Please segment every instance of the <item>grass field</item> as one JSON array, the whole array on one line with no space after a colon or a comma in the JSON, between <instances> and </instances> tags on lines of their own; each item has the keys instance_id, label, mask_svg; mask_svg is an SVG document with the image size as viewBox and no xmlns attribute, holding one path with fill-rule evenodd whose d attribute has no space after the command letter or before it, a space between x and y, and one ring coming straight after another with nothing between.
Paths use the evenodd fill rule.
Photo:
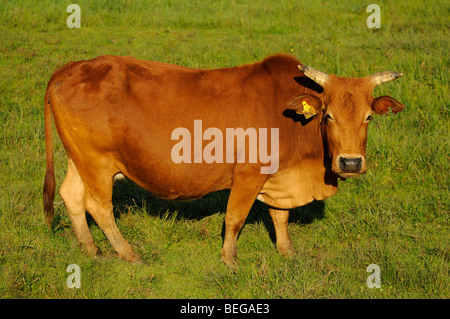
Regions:
<instances>
[{"instance_id":1,"label":"grass field","mask_svg":"<svg viewBox=\"0 0 450 319\"><path fill-rule=\"evenodd\" d=\"M149 1L78 1L82 14L80 30L66 27L68 1L5 1L0 4L0 147L0 298L449 298L449 161L449 49L450 5L448 1L377 1L381 9L381 29L369 29L366 25L368 1L194 1L157 0ZM238 241L240 268L234 273L219 262L227 192L214 193L198 201L186 203L166 202L155 198L130 183L120 183L114 190L116 221L123 235L144 259L144 264L131 264L118 260L107 239L92 219L90 227L96 242L106 256L96 259L85 256L79 249L61 198L57 195L55 202L57 215L53 232L49 231L43 221L42 188L45 171L44 114L44 92L53 70L71 60L89 59L102 54L126 55L198 68L227 67L256 61L277 52L291 53L304 63L321 70L343 76L362 76L388 70L404 72L404 77L376 88L374 95L390 95L405 104L407 110L394 116L376 117L369 127L367 175L341 182L336 196L292 211L289 231L297 254L289 260L276 253L273 226L265 206L256 202ZM57 188L61 185L66 169L66 157L59 138L54 132ZM66 284L68 264L78 264L81 270L81 289L69 289ZM381 288L369 289L366 284L369 264L380 265Z\"/></svg>"}]
</instances>

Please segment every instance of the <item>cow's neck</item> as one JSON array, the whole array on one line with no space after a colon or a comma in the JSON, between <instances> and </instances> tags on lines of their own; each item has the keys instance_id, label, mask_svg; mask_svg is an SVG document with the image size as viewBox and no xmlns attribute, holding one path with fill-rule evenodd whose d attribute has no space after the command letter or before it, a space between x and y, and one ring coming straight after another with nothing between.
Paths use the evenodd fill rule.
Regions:
<instances>
[{"instance_id":1,"label":"cow's neck","mask_svg":"<svg viewBox=\"0 0 450 319\"><path fill-rule=\"evenodd\" d=\"M274 207L287 209L305 205L314 200L320 200L335 194L337 187L337 176L331 172L331 167L320 124L321 116L320 112L309 122L301 118L283 118L280 124L280 144L284 149L280 149L280 164L278 172L268 179L261 192L258 199ZM283 58L283 67L275 63L277 72L271 72L271 64L279 58L275 57L266 60L266 66L275 82L278 83L280 101L288 101L298 95L306 93L320 96L321 94L310 88L301 86L294 80L297 75L299 61ZM280 103L280 112L284 112L284 104Z\"/></svg>"}]
</instances>

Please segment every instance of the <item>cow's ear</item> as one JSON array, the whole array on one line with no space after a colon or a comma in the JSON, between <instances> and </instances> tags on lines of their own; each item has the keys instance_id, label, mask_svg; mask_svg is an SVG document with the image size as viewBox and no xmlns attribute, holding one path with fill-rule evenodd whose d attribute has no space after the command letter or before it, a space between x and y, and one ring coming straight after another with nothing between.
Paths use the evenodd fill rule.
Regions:
<instances>
[{"instance_id":1,"label":"cow's ear","mask_svg":"<svg viewBox=\"0 0 450 319\"><path fill-rule=\"evenodd\" d=\"M317 114L320 109L322 105L322 100L315 96L308 94L302 94L292 99L287 103L287 107L295 111L296 113L304 115L307 120Z\"/></svg>"},{"instance_id":2,"label":"cow's ear","mask_svg":"<svg viewBox=\"0 0 450 319\"><path fill-rule=\"evenodd\" d=\"M371 106L373 111L377 113L378 114L382 114L387 115L389 112L389 108L391 108L391 110L394 114L404 110L405 106L391 97L387 96L380 96L382 97L375 98L373 101Z\"/></svg>"}]
</instances>

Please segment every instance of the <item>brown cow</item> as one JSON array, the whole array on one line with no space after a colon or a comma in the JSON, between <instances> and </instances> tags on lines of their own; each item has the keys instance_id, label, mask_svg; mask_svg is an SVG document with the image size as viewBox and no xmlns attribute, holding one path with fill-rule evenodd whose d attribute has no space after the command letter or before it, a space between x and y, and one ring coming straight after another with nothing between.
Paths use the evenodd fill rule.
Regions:
<instances>
[{"instance_id":1,"label":"brown cow","mask_svg":"<svg viewBox=\"0 0 450 319\"><path fill-rule=\"evenodd\" d=\"M60 190L77 238L86 252L92 255L99 253L86 223L86 210L91 214L121 258L133 262L141 260L117 229L113 214L112 194L115 177L124 176L150 192L166 199L193 199L218 190L231 188L225 218L225 233L221 257L228 266L235 266L237 236L245 221L253 202L257 199L269 205L269 211L274 223L278 251L287 255L293 252L287 230L289 209L329 197L337 191L337 179L358 175L366 171L365 153L368 123L373 113L386 114L391 110L394 114L404 109L402 104L388 96L373 98L371 94L376 85L401 77L401 73L385 72L362 78L344 78L326 74L304 65L291 56L275 55L256 63L230 68L201 70L161 63L138 60L131 57L101 56L91 60L70 63L55 71L48 84L45 99L45 125L47 156L47 167L44 189L44 206L46 219L49 226L54 214L53 202L55 190L52 137L52 113L56 128L68 155L68 172ZM200 119L203 128L212 128L224 134L231 128L245 129L244 138L250 139L250 133L265 128L279 134L260 136L277 156L274 171L263 174L261 169L269 165L260 158L251 160L250 148L242 144L232 145L232 161L217 160L207 162L198 157L212 136L203 135L201 140L183 141L184 145L200 151L191 162L189 149L183 149L185 161L172 159L176 143L173 132L180 127L189 132L199 131L194 126ZM217 134L214 146L222 145Z\"/></svg>"}]
</instances>

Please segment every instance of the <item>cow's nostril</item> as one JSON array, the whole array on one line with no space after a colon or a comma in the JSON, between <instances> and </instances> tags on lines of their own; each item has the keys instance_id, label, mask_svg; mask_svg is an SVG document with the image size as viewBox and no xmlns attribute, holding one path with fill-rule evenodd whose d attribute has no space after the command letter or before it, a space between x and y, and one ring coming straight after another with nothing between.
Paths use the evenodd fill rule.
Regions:
<instances>
[{"instance_id":1,"label":"cow's nostril","mask_svg":"<svg viewBox=\"0 0 450 319\"><path fill-rule=\"evenodd\" d=\"M340 157L339 162L339 164L341 171L349 173L355 173L360 171L362 166L362 159L361 157L353 158Z\"/></svg>"},{"instance_id":2,"label":"cow's nostril","mask_svg":"<svg viewBox=\"0 0 450 319\"><path fill-rule=\"evenodd\" d=\"M341 157L339 160L339 165L341 170L344 170L346 166L346 158Z\"/></svg>"}]
</instances>

